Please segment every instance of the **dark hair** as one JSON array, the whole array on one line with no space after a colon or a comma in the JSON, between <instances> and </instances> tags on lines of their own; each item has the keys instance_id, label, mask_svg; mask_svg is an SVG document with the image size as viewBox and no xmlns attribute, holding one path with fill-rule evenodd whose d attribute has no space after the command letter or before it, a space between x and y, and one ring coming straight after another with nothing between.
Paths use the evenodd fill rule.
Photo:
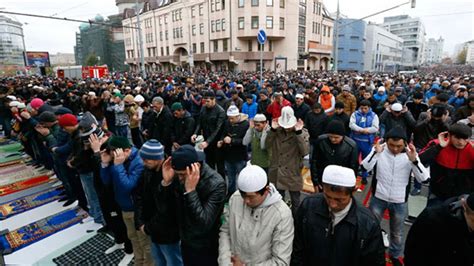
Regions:
<instances>
[{"instance_id":1,"label":"dark hair","mask_svg":"<svg viewBox=\"0 0 474 266\"><path fill-rule=\"evenodd\" d=\"M269 185L269 181L267 178L267 184L260 190L254 193L262 195L266 192L264 191L267 191ZM239 191L242 196L245 196L246 194L247 193L240 190Z\"/></svg>"},{"instance_id":2,"label":"dark hair","mask_svg":"<svg viewBox=\"0 0 474 266\"><path fill-rule=\"evenodd\" d=\"M340 109L344 108L344 103L342 102L336 102L335 107L336 109Z\"/></svg>"},{"instance_id":3,"label":"dark hair","mask_svg":"<svg viewBox=\"0 0 474 266\"><path fill-rule=\"evenodd\" d=\"M447 102L449 99L449 95L445 93L441 93L436 96L437 100L441 101L442 102Z\"/></svg>"},{"instance_id":4,"label":"dark hair","mask_svg":"<svg viewBox=\"0 0 474 266\"><path fill-rule=\"evenodd\" d=\"M365 99L361 101L360 102L360 106L366 106L371 107L371 102L369 100L365 100Z\"/></svg>"},{"instance_id":5,"label":"dark hair","mask_svg":"<svg viewBox=\"0 0 474 266\"><path fill-rule=\"evenodd\" d=\"M345 192L346 195L350 195L351 194L355 191L355 187L344 187L330 184L324 183L321 184L328 186L332 192Z\"/></svg>"}]
</instances>

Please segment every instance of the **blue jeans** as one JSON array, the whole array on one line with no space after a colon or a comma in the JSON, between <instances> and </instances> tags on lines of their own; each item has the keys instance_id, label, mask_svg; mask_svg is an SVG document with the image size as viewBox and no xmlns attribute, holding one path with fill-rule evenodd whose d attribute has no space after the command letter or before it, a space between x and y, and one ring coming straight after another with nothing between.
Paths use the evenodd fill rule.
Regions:
<instances>
[{"instance_id":1,"label":"blue jeans","mask_svg":"<svg viewBox=\"0 0 474 266\"><path fill-rule=\"evenodd\" d=\"M116 126L115 128L115 132L117 136L129 137L128 136L128 130L129 126L127 125L123 126Z\"/></svg>"},{"instance_id":2,"label":"blue jeans","mask_svg":"<svg viewBox=\"0 0 474 266\"><path fill-rule=\"evenodd\" d=\"M355 141L359 150L359 152L362 156L362 159L364 159L370 152L372 148L372 143L368 142L360 141L357 140ZM362 171L362 178L366 179L368 175L367 171Z\"/></svg>"},{"instance_id":3,"label":"blue jeans","mask_svg":"<svg viewBox=\"0 0 474 266\"><path fill-rule=\"evenodd\" d=\"M89 207L89 214L94 218L94 222L101 224L105 224L98 197L95 187L94 182L94 176L92 172L88 173L86 173L80 174L80 178L84 192L86 196Z\"/></svg>"},{"instance_id":4,"label":"blue jeans","mask_svg":"<svg viewBox=\"0 0 474 266\"><path fill-rule=\"evenodd\" d=\"M228 180L228 195L232 195L235 191L236 190L236 186L237 178L240 172L246 165L246 161L239 161L233 162L225 161L225 166L227 174Z\"/></svg>"},{"instance_id":5,"label":"blue jeans","mask_svg":"<svg viewBox=\"0 0 474 266\"><path fill-rule=\"evenodd\" d=\"M408 213L408 207L407 202L403 203L392 203L384 201L379 199L374 196L371 199L370 205L370 209L379 221L383 219L384 212L387 208L389 210L390 220L390 239L389 254L391 257L398 258L402 256L404 248L403 249L404 241L403 237L404 229L404 222L407 217Z\"/></svg>"},{"instance_id":6,"label":"blue jeans","mask_svg":"<svg viewBox=\"0 0 474 266\"><path fill-rule=\"evenodd\" d=\"M152 241L151 251L154 262L156 266L163 266L161 265L170 266L183 266L180 243L170 244L157 244Z\"/></svg>"}]
</instances>

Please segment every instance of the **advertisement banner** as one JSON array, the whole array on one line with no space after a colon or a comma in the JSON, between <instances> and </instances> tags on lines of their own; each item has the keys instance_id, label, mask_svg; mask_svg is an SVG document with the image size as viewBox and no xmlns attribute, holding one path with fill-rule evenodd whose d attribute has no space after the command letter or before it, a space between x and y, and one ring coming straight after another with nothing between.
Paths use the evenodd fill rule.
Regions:
<instances>
[{"instance_id":1,"label":"advertisement banner","mask_svg":"<svg viewBox=\"0 0 474 266\"><path fill-rule=\"evenodd\" d=\"M47 52L25 52L25 58L26 64L27 66L38 67L50 67L50 62L49 53Z\"/></svg>"}]
</instances>

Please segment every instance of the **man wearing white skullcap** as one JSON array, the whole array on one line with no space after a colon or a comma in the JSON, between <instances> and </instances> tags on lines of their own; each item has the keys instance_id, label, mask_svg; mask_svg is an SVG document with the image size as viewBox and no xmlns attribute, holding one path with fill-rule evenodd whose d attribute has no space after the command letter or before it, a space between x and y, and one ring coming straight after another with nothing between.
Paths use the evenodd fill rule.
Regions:
<instances>
[{"instance_id":1,"label":"man wearing white skullcap","mask_svg":"<svg viewBox=\"0 0 474 266\"><path fill-rule=\"evenodd\" d=\"M250 120L248 129L244 137L243 141L243 145L247 146L251 145L252 148L251 153L251 164L260 166L268 173L269 161L269 154L266 148L265 143L267 136L270 127L267 122L267 119L264 114L256 114L253 120Z\"/></svg>"},{"instance_id":2,"label":"man wearing white skullcap","mask_svg":"<svg viewBox=\"0 0 474 266\"><path fill-rule=\"evenodd\" d=\"M319 193L305 198L301 204L295 217L295 232L291 265L314 265L317 261L318 265L376 265L380 266L385 265L385 253L380 226L375 216L366 208L356 202L352 195L355 190L356 178L352 169L336 165L329 165L324 170L322 178L323 193Z\"/></svg>"},{"instance_id":3,"label":"man wearing white skullcap","mask_svg":"<svg viewBox=\"0 0 474 266\"><path fill-rule=\"evenodd\" d=\"M224 222L220 229L219 240L219 265L289 265L292 251L294 229L292 213L273 184L269 182L267 175L261 167L254 165L248 165L240 172L237 184L238 190L230 197L228 208L224 213Z\"/></svg>"}]
</instances>

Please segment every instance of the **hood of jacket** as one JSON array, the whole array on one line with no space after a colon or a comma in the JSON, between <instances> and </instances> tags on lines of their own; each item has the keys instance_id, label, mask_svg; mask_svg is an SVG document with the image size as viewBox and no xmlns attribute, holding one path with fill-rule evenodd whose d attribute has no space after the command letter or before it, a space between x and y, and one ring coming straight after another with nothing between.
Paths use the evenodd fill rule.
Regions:
<instances>
[{"instance_id":1,"label":"hood of jacket","mask_svg":"<svg viewBox=\"0 0 474 266\"><path fill-rule=\"evenodd\" d=\"M259 206L258 205L257 209L262 208L268 207L279 202L282 198L281 194L280 194L272 183L269 184L270 191L263 203Z\"/></svg>"}]
</instances>

